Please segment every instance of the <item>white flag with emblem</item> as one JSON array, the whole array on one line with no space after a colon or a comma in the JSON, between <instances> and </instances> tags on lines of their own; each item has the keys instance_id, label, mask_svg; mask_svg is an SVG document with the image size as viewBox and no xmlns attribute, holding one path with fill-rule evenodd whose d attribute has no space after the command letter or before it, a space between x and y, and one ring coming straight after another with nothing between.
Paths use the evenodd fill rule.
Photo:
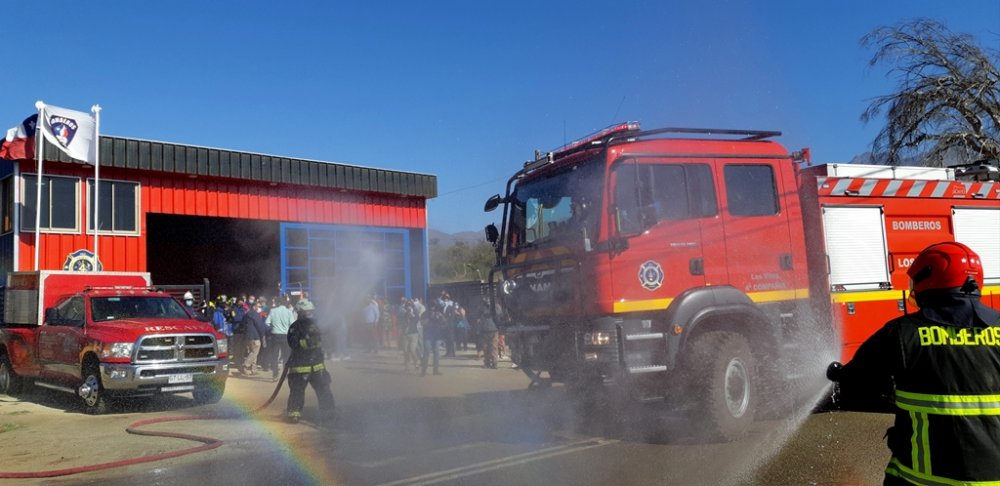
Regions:
<instances>
[{"instance_id":1,"label":"white flag with emblem","mask_svg":"<svg viewBox=\"0 0 1000 486\"><path fill-rule=\"evenodd\" d=\"M45 139L74 159L93 164L97 159L97 138L95 117L90 114L49 105L44 105L41 109L42 120L41 129Z\"/></svg>"}]
</instances>

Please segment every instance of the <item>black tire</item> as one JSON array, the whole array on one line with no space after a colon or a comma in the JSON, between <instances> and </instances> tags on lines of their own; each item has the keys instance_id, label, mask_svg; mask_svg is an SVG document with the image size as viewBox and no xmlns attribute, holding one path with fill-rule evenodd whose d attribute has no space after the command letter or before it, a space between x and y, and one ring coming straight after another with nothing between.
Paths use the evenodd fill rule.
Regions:
<instances>
[{"instance_id":1,"label":"black tire","mask_svg":"<svg viewBox=\"0 0 1000 486\"><path fill-rule=\"evenodd\" d=\"M111 405L109 398L106 396L100 376L99 368L94 365L89 365L82 369L83 382L79 388L78 393L82 400L85 414L97 415L104 414L110 411Z\"/></svg>"},{"instance_id":2,"label":"black tire","mask_svg":"<svg viewBox=\"0 0 1000 486\"><path fill-rule=\"evenodd\" d=\"M196 387L192 392L192 395L195 401L199 404L214 404L219 402L223 397L225 389L225 383L217 385L214 383L210 383Z\"/></svg>"},{"instance_id":3,"label":"black tire","mask_svg":"<svg viewBox=\"0 0 1000 486\"><path fill-rule=\"evenodd\" d=\"M23 388L23 379L17 375L13 368L8 356L5 354L0 354L0 394L6 394L12 396L19 394Z\"/></svg>"},{"instance_id":4,"label":"black tire","mask_svg":"<svg viewBox=\"0 0 1000 486\"><path fill-rule=\"evenodd\" d=\"M701 435L710 440L733 441L745 435L753 423L759 398L754 357L746 338L738 334L725 332L710 332L697 337L688 350L687 365L692 380L689 384L689 390L696 399L696 406L692 413L694 419L700 423Z\"/></svg>"}]
</instances>

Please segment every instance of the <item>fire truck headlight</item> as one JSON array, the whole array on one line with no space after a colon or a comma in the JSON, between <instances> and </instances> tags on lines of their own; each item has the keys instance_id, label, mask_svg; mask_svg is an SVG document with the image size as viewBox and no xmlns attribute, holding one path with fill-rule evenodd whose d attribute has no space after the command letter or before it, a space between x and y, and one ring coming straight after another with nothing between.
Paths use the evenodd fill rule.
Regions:
<instances>
[{"instance_id":1,"label":"fire truck headlight","mask_svg":"<svg viewBox=\"0 0 1000 486\"><path fill-rule=\"evenodd\" d=\"M507 295L511 295L517 287L516 281L512 280L504 280L502 287L503 292Z\"/></svg>"},{"instance_id":2,"label":"fire truck headlight","mask_svg":"<svg viewBox=\"0 0 1000 486\"><path fill-rule=\"evenodd\" d=\"M606 332L595 332L591 333L585 333L583 336L583 345L589 345L600 346L607 345L611 342L610 333Z\"/></svg>"},{"instance_id":3,"label":"fire truck headlight","mask_svg":"<svg viewBox=\"0 0 1000 486\"><path fill-rule=\"evenodd\" d=\"M228 353L228 340L226 339L219 339L217 341L218 353L220 354L224 354Z\"/></svg>"},{"instance_id":4,"label":"fire truck headlight","mask_svg":"<svg viewBox=\"0 0 1000 486\"><path fill-rule=\"evenodd\" d=\"M102 358L130 358L133 350L133 342L116 342L114 343L105 344L101 352Z\"/></svg>"}]
</instances>

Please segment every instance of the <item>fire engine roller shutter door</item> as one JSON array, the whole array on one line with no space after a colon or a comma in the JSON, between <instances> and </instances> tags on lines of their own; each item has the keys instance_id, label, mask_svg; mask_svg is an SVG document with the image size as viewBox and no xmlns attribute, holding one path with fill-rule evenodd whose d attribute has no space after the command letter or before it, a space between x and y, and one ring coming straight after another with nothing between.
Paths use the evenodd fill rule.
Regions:
<instances>
[{"instance_id":1,"label":"fire engine roller shutter door","mask_svg":"<svg viewBox=\"0 0 1000 486\"><path fill-rule=\"evenodd\" d=\"M952 218L956 241L966 244L979 254L983 265L984 275L984 283L988 285L1000 284L1000 208L953 208L953 214Z\"/></svg>"},{"instance_id":2,"label":"fire engine roller shutter door","mask_svg":"<svg viewBox=\"0 0 1000 486\"><path fill-rule=\"evenodd\" d=\"M847 207L825 206L823 210L824 233L830 269L830 284L843 286L845 290L861 290L878 289L881 284L890 282L883 212L882 207Z\"/></svg>"}]
</instances>

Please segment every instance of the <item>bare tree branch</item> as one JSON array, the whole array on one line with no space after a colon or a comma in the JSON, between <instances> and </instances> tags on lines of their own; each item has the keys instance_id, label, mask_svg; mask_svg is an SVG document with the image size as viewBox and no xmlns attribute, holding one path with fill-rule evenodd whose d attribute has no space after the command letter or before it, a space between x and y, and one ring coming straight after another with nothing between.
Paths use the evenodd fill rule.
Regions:
<instances>
[{"instance_id":1,"label":"bare tree branch","mask_svg":"<svg viewBox=\"0 0 1000 486\"><path fill-rule=\"evenodd\" d=\"M887 75L898 83L896 93L875 97L861 115L861 120L866 123L880 119L885 114L885 123L872 142L873 155L884 157L886 163L897 165L904 156L921 156L925 165L941 165L946 161L963 162L970 158L1000 158L1000 72L997 68L998 52L981 49L970 35L952 33L942 24L934 20L919 19L893 27L878 27L861 39L862 46L874 48L874 53L869 61L869 66L890 65Z\"/></svg>"}]
</instances>

